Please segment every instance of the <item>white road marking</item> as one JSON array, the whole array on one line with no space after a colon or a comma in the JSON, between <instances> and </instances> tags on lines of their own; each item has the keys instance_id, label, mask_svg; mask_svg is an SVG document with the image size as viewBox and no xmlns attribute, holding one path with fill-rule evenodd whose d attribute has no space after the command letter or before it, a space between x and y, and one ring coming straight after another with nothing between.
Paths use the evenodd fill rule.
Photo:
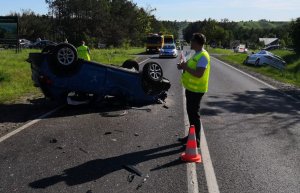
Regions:
<instances>
[{"instance_id":1,"label":"white road marking","mask_svg":"<svg viewBox=\"0 0 300 193\"><path fill-rule=\"evenodd\" d=\"M209 193L220 193L216 177L211 159L207 143L204 131L204 129L201 122L201 133L200 146L202 155L202 159L204 167L207 184Z\"/></svg>"},{"instance_id":2,"label":"white road marking","mask_svg":"<svg viewBox=\"0 0 300 193\"><path fill-rule=\"evenodd\" d=\"M271 88L282 94L287 97L295 101L296 102L300 102L300 101L292 96L289 95L285 93L278 90L279 89L275 87L255 77L249 74L234 67L214 57L211 57L223 64L243 74L263 84L270 88Z\"/></svg>"},{"instance_id":3,"label":"white road marking","mask_svg":"<svg viewBox=\"0 0 300 193\"><path fill-rule=\"evenodd\" d=\"M144 60L139 63L140 64L144 63L152 58L148 58Z\"/></svg>"},{"instance_id":4,"label":"white road marking","mask_svg":"<svg viewBox=\"0 0 300 193\"><path fill-rule=\"evenodd\" d=\"M51 111L39 117L38 118L31 121L22 126L15 130L5 135L0 138L0 143L9 138L22 131L38 122L47 117L56 112L62 108L64 107L62 106L60 106Z\"/></svg>"},{"instance_id":5,"label":"white road marking","mask_svg":"<svg viewBox=\"0 0 300 193\"><path fill-rule=\"evenodd\" d=\"M202 157L202 161L204 168L207 184L209 193L219 193L219 189L216 178L214 170L209 151L206 139L204 133L204 129L201 123L201 134L200 145ZM198 182L196 170L196 164L194 163L188 163L187 166L187 173L188 189L188 193L199 193ZM183 99L184 115L185 133L187 137L189 130L189 125L188 116L185 110L186 106L186 101L184 89L183 90Z\"/></svg>"},{"instance_id":6,"label":"white road marking","mask_svg":"<svg viewBox=\"0 0 300 193\"><path fill-rule=\"evenodd\" d=\"M188 189L188 193L199 193L198 182L196 170L196 164L194 163L187 163L187 177ZM189 132L189 123L187 114L185 110L186 105L186 101L184 89L183 90L183 104L184 110L183 108L184 114L184 118L185 132L185 136L187 136Z\"/></svg>"}]
</instances>

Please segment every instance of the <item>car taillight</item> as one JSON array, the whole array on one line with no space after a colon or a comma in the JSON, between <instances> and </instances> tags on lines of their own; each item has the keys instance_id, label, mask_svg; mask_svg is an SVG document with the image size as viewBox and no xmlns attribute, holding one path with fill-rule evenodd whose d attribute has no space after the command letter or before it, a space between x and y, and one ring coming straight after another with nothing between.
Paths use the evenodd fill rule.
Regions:
<instances>
[{"instance_id":1,"label":"car taillight","mask_svg":"<svg viewBox=\"0 0 300 193\"><path fill-rule=\"evenodd\" d=\"M53 83L52 80L51 80L46 76L41 75L39 78L40 82L46 84L51 85Z\"/></svg>"}]
</instances>

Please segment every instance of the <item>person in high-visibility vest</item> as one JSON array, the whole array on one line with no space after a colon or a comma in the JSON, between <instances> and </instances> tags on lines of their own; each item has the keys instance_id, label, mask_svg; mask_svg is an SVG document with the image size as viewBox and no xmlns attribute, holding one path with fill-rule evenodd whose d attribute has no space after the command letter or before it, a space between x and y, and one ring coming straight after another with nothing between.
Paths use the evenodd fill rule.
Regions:
<instances>
[{"instance_id":1,"label":"person in high-visibility vest","mask_svg":"<svg viewBox=\"0 0 300 193\"><path fill-rule=\"evenodd\" d=\"M82 45L77 48L78 56L78 58L84 59L85 60L90 61L90 51L88 47L89 46L86 46L84 41L82 41Z\"/></svg>"},{"instance_id":2,"label":"person in high-visibility vest","mask_svg":"<svg viewBox=\"0 0 300 193\"><path fill-rule=\"evenodd\" d=\"M190 125L194 125L196 130L196 134L197 146L200 147L200 132L201 128L200 113L200 106L201 100L203 96L208 90L208 85L210 73L210 57L208 53L204 48L204 46L206 39L204 35L200 33L194 33L191 42L191 49L195 50L195 54L186 62L182 60L177 66L178 69L183 71L181 78L182 85L185 89L186 101L186 108L189 120ZM186 143L188 137L184 137L179 139L180 142Z\"/></svg>"}]
</instances>

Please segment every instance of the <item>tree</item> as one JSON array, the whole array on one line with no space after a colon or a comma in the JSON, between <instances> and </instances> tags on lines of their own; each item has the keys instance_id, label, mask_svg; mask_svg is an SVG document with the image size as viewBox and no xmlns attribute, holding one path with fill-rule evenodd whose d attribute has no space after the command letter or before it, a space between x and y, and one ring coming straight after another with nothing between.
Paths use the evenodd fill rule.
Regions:
<instances>
[{"instance_id":1,"label":"tree","mask_svg":"<svg viewBox=\"0 0 300 193\"><path fill-rule=\"evenodd\" d=\"M291 28L291 36L293 41L293 45L295 50L299 55L300 51L300 35L299 37L300 31L300 18L298 18L294 21L292 21Z\"/></svg>"}]
</instances>

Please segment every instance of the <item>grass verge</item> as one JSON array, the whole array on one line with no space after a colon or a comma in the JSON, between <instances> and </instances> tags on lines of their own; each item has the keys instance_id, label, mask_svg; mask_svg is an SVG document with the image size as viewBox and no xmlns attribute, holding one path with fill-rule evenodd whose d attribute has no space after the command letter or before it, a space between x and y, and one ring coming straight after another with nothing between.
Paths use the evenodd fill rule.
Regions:
<instances>
[{"instance_id":1,"label":"grass verge","mask_svg":"<svg viewBox=\"0 0 300 193\"><path fill-rule=\"evenodd\" d=\"M26 58L27 59L30 52L40 52L40 50L26 50L26 49L19 53L15 53L15 50L0 50L0 104L14 101L24 96L31 95L36 95L40 94L39 89L34 87L31 78L31 73L30 64L26 62ZM92 60L100 63L109 64L120 65L127 59L132 59L136 57L135 54L138 54L144 51L144 48L130 48L128 49L111 49L91 50L91 56Z\"/></svg>"},{"instance_id":2,"label":"grass verge","mask_svg":"<svg viewBox=\"0 0 300 193\"><path fill-rule=\"evenodd\" d=\"M281 57L287 62L287 65L284 71L281 71L270 66L257 67L243 64L243 61L247 58L247 54L234 53L232 50L219 49L219 48L214 49L210 48L208 50L210 54L214 54L217 58L228 63L236 65L240 65L249 70L252 71L263 74L264 75L272 78L281 82L287 83L300 87L300 55L297 55L295 52L286 50L275 50L271 52Z\"/></svg>"}]
</instances>

